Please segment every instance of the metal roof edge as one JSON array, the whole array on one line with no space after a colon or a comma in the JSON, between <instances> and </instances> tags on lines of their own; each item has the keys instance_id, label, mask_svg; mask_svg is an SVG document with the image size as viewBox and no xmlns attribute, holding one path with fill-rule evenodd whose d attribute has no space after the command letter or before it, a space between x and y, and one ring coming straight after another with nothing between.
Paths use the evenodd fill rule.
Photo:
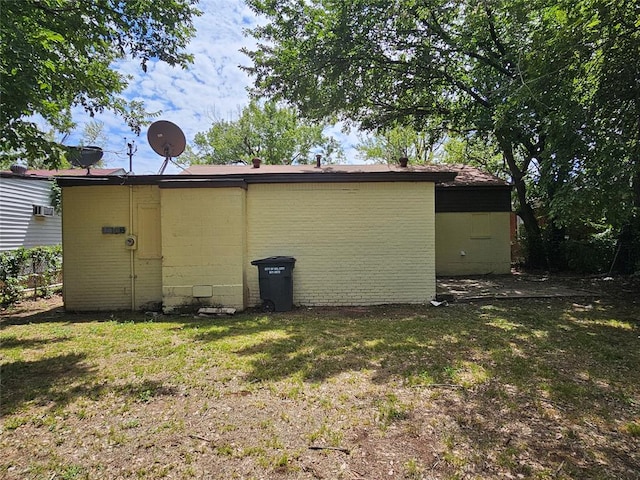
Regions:
<instances>
[{"instance_id":1,"label":"metal roof edge","mask_svg":"<svg viewBox=\"0 0 640 480\"><path fill-rule=\"evenodd\" d=\"M446 183L437 184L435 188L439 189L474 190L500 189L509 190L513 190L513 185L506 183L481 183L467 184L463 183L459 184L453 183Z\"/></svg>"},{"instance_id":2,"label":"metal roof edge","mask_svg":"<svg viewBox=\"0 0 640 480\"><path fill-rule=\"evenodd\" d=\"M235 179L221 178L217 179L205 178L188 178L190 179L181 178L179 179L174 179L160 180L158 183L159 188L167 189L184 188L214 188L237 187L245 189L247 188L247 182L243 179Z\"/></svg>"},{"instance_id":3,"label":"metal roof edge","mask_svg":"<svg viewBox=\"0 0 640 480\"><path fill-rule=\"evenodd\" d=\"M31 181L35 180L40 181L51 181L52 177L39 176L35 175L28 175L16 174L9 172L0 171L0 178L22 179Z\"/></svg>"},{"instance_id":4,"label":"metal roof edge","mask_svg":"<svg viewBox=\"0 0 640 480\"><path fill-rule=\"evenodd\" d=\"M269 173L258 175L237 174L219 175L186 175L102 176L81 177L65 176L57 178L58 184L63 187L76 186L105 185L164 185L164 188L189 188L198 185L202 187L211 182L211 186L221 187L224 182L230 183L228 186L241 186L238 181L246 184L275 183L335 183L358 182L432 182L437 183L453 181L458 173L454 171L432 172L363 172L347 173L343 172L293 173Z\"/></svg>"}]
</instances>

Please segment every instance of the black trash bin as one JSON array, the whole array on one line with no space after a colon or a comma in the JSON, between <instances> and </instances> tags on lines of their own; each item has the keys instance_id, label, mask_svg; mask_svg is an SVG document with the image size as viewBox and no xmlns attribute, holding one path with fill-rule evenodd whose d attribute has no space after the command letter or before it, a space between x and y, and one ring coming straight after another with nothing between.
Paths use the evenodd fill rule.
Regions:
<instances>
[{"instance_id":1,"label":"black trash bin","mask_svg":"<svg viewBox=\"0 0 640 480\"><path fill-rule=\"evenodd\" d=\"M259 281L260 297L263 301L263 308L268 311L272 311L281 312L291 310L293 306L293 292L292 271L295 266L296 258L285 256L276 256L252 261L251 264L257 266L259 274Z\"/></svg>"}]
</instances>

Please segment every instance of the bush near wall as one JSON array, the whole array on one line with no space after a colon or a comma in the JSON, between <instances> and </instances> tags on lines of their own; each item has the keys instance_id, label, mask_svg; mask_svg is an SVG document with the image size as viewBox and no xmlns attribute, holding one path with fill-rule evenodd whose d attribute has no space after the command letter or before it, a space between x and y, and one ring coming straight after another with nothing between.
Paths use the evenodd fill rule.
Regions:
<instances>
[{"instance_id":1,"label":"bush near wall","mask_svg":"<svg viewBox=\"0 0 640 480\"><path fill-rule=\"evenodd\" d=\"M0 253L0 304L9 305L21 300L25 288L33 288L34 296L49 297L52 292L52 286L59 282L62 263L62 250L61 245L55 246L46 246L29 249L21 248L14 250Z\"/></svg>"}]
</instances>

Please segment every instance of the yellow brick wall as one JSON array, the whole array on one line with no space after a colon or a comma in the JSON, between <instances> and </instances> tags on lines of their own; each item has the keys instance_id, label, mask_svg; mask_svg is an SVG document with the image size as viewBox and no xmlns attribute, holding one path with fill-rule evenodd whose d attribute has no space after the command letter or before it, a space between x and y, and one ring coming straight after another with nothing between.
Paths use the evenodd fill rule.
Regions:
<instances>
[{"instance_id":1,"label":"yellow brick wall","mask_svg":"<svg viewBox=\"0 0 640 480\"><path fill-rule=\"evenodd\" d=\"M298 259L294 271L294 303L306 305L361 305L387 303L423 303L435 296L435 256L436 248L433 183L410 183L276 184L250 185L247 190L231 188L160 189L156 186L111 186L67 187L63 189L64 292L66 307L71 310L130 309L133 301L135 308L148 308L162 302L167 311L184 304L221 305L239 308L259 304L258 272L251 260L277 255L290 255ZM129 233L138 236L138 248L132 255L123 242ZM102 226L125 226L127 235L102 234ZM203 297L194 299L194 291Z\"/></svg>"},{"instance_id":2,"label":"yellow brick wall","mask_svg":"<svg viewBox=\"0 0 640 480\"><path fill-rule=\"evenodd\" d=\"M472 213L464 212L462 213L437 213L435 225L436 233L436 275L444 275L506 274L510 272L510 212L500 212Z\"/></svg>"},{"instance_id":3,"label":"yellow brick wall","mask_svg":"<svg viewBox=\"0 0 640 480\"><path fill-rule=\"evenodd\" d=\"M157 187L145 186L93 186L89 187L64 187L62 196L63 208L63 255L64 297L65 307L70 310L98 310L131 309L133 305L137 310L161 302L161 255L155 255L140 259L137 250L133 250L133 269L131 251L125 247L125 238L130 234L138 235L140 240L146 241L148 236L159 236L159 226L155 231L138 230L136 214L139 205L159 206L159 195ZM125 227L127 234L103 234L101 229L105 227Z\"/></svg>"},{"instance_id":4,"label":"yellow brick wall","mask_svg":"<svg viewBox=\"0 0 640 480\"><path fill-rule=\"evenodd\" d=\"M180 188L176 189L161 189L163 266L162 270L163 306L167 312L181 305L223 305L229 307L244 308L244 275L243 268L245 257L245 190L238 188ZM194 285L197 292L210 290L213 296L193 299Z\"/></svg>"},{"instance_id":5,"label":"yellow brick wall","mask_svg":"<svg viewBox=\"0 0 640 480\"><path fill-rule=\"evenodd\" d=\"M247 194L247 255L245 264L249 305L260 304L257 267L250 265L251 260L278 255L294 256L297 260L293 274L295 304L310 305L360 305L394 303L421 303L433 299L435 292L434 184L417 183L375 183L250 185Z\"/></svg>"}]
</instances>

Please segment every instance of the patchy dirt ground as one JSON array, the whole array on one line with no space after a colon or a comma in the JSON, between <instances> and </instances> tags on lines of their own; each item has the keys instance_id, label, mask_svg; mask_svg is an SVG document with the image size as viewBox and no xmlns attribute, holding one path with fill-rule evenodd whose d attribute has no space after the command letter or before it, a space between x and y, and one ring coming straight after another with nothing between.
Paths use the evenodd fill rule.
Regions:
<instances>
[{"instance_id":1,"label":"patchy dirt ground","mask_svg":"<svg viewBox=\"0 0 640 480\"><path fill-rule=\"evenodd\" d=\"M55 294L48 298L40 298L36 299L28 298L20 302L13 306L5 308L0 308L0 315L6 319L16 319L35 316L42 319L53 318L64 314L63 302L61 294Z\"/></svg>"},{"instance_id":2,"label":"patchy dirt ground","mask_svg":"<svg viewBox=\"0 0 640 480\"><path fill-rule=\"evenodd\" d=\"M545 298L600 298L619 299L634 303L640 301L640 277L618 276L593 276L553 275L546 273L533 273L514 271L509 275L499 275L464 277L440 277L437 281L438 296L444 299L459 301L467 301L487 299L506 299L511 298L522 299Z\"/></svg>"},{"instance_id":3,"label":"patchy dirt ground","mask_svg":"<svg viewBox=\"0 0 640 480\"><path fill-rule=\"evenodd\" d=\"M571 298L596 298L625 301L632 305L640 304L640 276L617 276L599 275L595 276L557 275L546 273L529 273L515 270L509 275L495 275L464 277L438 277L437 282L438 296L444 299L456 301L463 301L502 299ZM65 314L61 295L57 294L47 299L27 299L10 309L0 310L0 314L14 318L36 315L46 318Z\"/></svg>"},{"instance_id":4,"label":"patchy dirt ground","mask_svg":"<svg viewBox=\"0 0 640 480\"><path fill-rule=\"evenodd\" d=\"M0 434L0 477L10 479L162 478L267 479L638 479L640 468L639 312L637 279L530 276L456 279L459 299L483 305L461 304L445 309L400 306L375 308L303 309L269 318L248 315L237 320L167 319L169 330L161 329L163 318L104 314L66 315L58 298L25 302L0 314L0 333L5 333L0 355L6 376L2 385L23 390L16 397L5 394L3 428ZM88 339L88 351L74 346L74 336ZM19 347L21 360L8 361L5 354ZM259 337L253 344L232 343L243 337ZM238 368L231 357L250 362ZM626 305L621 309L609 309L606 303ZM140 335L146 321L151 334ZM518 298L492 304L491 299ZM42 330L28 330L30 325L47 327Z\"/></svg>"}]
</instances>

